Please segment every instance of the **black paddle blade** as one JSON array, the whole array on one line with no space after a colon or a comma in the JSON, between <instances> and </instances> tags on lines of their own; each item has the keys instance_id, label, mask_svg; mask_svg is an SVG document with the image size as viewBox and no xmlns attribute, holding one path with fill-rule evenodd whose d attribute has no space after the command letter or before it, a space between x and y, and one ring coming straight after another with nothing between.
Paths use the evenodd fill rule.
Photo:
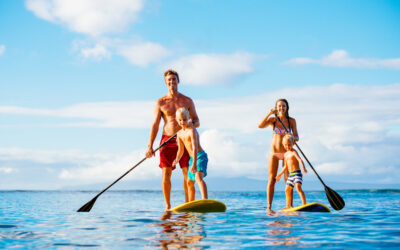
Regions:
<instances>
[{"instance_id":1,"label":"black paddle blade","mask_svg":"<svg viewBox=\"0 0 400 250\"><path fill-rule=\"evenodd\" d=\"M326 195L331 206L336 210L340 210L344 208L345 204L344 200L342 198L338 193L326 186L325 185L325 189Z\"/></svg>"},{"instance_id":2,"label":"black paddle blade","mask_svg":"<svg viewBox=\"0 0 400 250\"><path fill-rule=\"evenodd\" d=\"M84 205L79 209L78 208L77 212L90 212L90 211L92 208L98 197L97 195L96 197L91 200Z\"/></svg>"}]
</instances>

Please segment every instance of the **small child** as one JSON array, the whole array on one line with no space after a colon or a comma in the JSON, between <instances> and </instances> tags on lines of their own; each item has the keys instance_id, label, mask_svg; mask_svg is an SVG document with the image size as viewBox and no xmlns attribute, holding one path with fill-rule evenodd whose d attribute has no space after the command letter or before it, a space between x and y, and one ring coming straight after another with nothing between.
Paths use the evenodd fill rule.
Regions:
<instances>
[{"instance_id":1,"label":"small child","mask_svg":"<svg viewBox=\"0 0 400 250\"><path fill-rule=\"evenodd\" d=\"M189 121L190 117L188 109L184 108L179 108L176 112L176 119L178 123L181 128L177 134L177 138L178 150L176 158L173 163L173 166L177 164L182 156L184 151L184 146L190 155L188 177L189 177L187 181L189 201L193 201L195 198L195 191L194 182L196 181L199 186L202 198L203 199L208 199L208 195L207 188L206 184L203 179L207 174L207 167L208 159L207 155L204 151L200 145L199 136L197 131L193 124Z\"/></svg>"},{"instance_id":2,"label":"small child","mask_svg":"<svg viewBox=\"0 0 400 250\"><path fill-rule=\"evenodd\" d=\"M281 172L276 176L276 181L279 181L282 175L285 171L289 170L289 175L287 179L285 193L286 191L286 207L282 209L291 208L293 199L293 187L295 186L297 191L299 194L304 206L306 203L306 198L304 193L302 189L302 174L299 167L299 163L300 163L305 174L307 172L304 163L298 154L293 148L294 142L294 138L290 133L284 136L282 143L286 151L284 155L284 159L283 168Z\"/></svg>"}]
</instances>

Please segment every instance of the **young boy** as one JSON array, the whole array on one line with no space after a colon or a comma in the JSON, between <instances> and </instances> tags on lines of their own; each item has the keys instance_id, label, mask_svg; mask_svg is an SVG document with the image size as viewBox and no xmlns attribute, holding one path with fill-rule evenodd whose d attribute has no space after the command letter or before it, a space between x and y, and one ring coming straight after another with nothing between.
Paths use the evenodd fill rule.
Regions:
<instances>
[{"instance_id":1,"label":"young boy","mask_svg":"<svg viewBox=\"0 0 400 250\"><path fill-rule=\"evenodd\" d=\"M196 181L199 186L202 198L203 199L208 199L208 195L207 188L206 184L203 179L207 174L207 168L208 158L206 153L205 153L200 145L198 132L191 122L189 121L190 117L188 109L184 108L179 108L176 112L176 119L178 123L181 128L177 134L177 138L178 150L176 158L173 163L173 165L176 165L182 157L185 147L188 152L190 156L189 164L188 179L188 191L189 201L193 201L195 198L195 191L194 182Z\"/></svg>"},{"instance_id":2,"label":"young boy","mask_svg":"<svg viewBox=\"0 0 400 250\"><path fill-rule=\"evenodd\" d=\"M304 163L298 154L293 148L294 142L294 138L290 133L284 136L282 143L286 151L284 155L284 159L283 168L281 172L276 176L276 181L279 181L282 175L285 171L289 170L289 175L286 184L287 185L285 190L286 194L286 207L282 209L292 208L293 193L292 191L294 186L299 194L303 205L307 204L306 203L306 198L304 193L302 189L302 174L299 167L299 163L300 163L305 174L307 172Z\"/></svg>"}]
</instances>

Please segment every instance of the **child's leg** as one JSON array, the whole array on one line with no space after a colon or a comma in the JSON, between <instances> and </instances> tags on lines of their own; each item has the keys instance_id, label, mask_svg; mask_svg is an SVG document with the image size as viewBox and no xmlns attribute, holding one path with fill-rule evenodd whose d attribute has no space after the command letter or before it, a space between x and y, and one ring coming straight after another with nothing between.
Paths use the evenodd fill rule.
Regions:
<instances>
[{"instance_id":1,"label":"child's leg","mask_svg":"<svg viewBox=\"0 0 400 250\"><path fill-rule=\"evenodd\" d=\"M193 181L189 178L187 178L188 195L188 200L189 202L194 200L195 198L195 192L194 181Z\"/></svg>"},{"instance_id":2,"label":"child's leg","mask_svg":"<svg viewBox=\"0 0 400 250\"><path fill-rule=\"evenodd\" d=\"M186 202L190 201L187 199L189 198L188 195L188 180L187 182L188 178L188 167L184 167L183 169L182 167L182 171L184 179L184 184L185 198L185 202Z\"/></svg>"},{"instance_id":3,"label":"child's leg","mask_svg":"<svg viewBox=\"0 0 400 250\"><path fill-rule=\"evenodd\" d=\"M285 191L286 195L286 207L284 208L290 208L292 207L293 199L293 189L290 185L286 185Z\"/></svg>"},{"instance_id":4,"label":"child's leg","mask_svg":"<svg viewBox=\"0 0 400 250\"><path fill-rule=\"evenodd\" d=\"M296 189L299 194L302 201L302 204L305 205L306 203L306 198L304 192L303 192L301 183L297 183L295 184L296 188Z\"/></svg>"},{"instance_id":5,"label":"child's leg","mask_svg":"<svg viewBox=\"0 0 400 250\"><path fill-rule=\"evenodd\" d=\"M202 199L208 199L208 195L206 183L204 182L203 177L204 173L202 172L196 172L195 179L199 186L202 197Z\"/></svg>"},{"instance_id":6,"label":"child's leg","mask_svg":"<svg viewBox=\"0 0 400 250\"><path fill-rule=\"evenodd\" d=\"M289 172L287 168L286 171L284 173L284 180L286 184L289 174ZM293 188L291 188L291 192L290 196L292 197L291 201L292 199L292 204L291 202L290 207L293 207Z\"/></svg>"}]
</instances>

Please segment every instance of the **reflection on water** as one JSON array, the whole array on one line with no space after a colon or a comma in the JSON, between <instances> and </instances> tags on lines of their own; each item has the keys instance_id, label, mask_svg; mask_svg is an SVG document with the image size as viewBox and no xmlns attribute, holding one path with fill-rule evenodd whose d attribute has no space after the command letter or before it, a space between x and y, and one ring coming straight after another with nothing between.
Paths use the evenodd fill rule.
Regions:
<instances>
[{"instance_id":1,"label":"reflection on water","mask_svg":"<svg viewBox=\"0 0 400 250\"><path fill-rule=\"evenodd\" d=\"M154 242L156 244L154 246L160 247L163 249L178 248L176 249L185 248L193 248L193 244L198 242L207 236L206 235L201 224L202 218L200 214L186 213L175 214L169 211L167 211L160 217L161 223L156 223L151 226L159 227L160 233L150 238L150 242Z\"/></svg>"},{"instance_id":2,"label":"reflection on water","mask_svg":"<svg viewBox=\"0 0 400 250\"><path fill-rule=\"evenodd\" d=\"M269 228L274 228L270 230L268 230L269 235L266 240L274 245L294 245L299 243L299 241L297 241L303 237L297 236L292 236L293 227L295 227L295 225L291 223L285 222L279 220L275 220L275 221L270 222L267 224ZM300 213L292 212L290 213L283 213L286 215L297 215Z\"/></svg>"},{"instance_id":3,"label":"reflection on water","mask_svg":"<svg viewBox=\"0 0 400 250\"><path fill-rule=\"evenodd\" d=\"M0 191L0 249L16 248L21 249L49 249L59 248L80 249L88 247L99 249L178 249L182 248L245 249L263 249L271 247L281 248L358 249L400 249L400 192L390 192L350 191L344 192L348 201L345 209L328 213L296 213L290 214L279 211L269 214L265 213L265 194L255 194L232 192L221 193L217 192L210 194L227 204L228 209L225 213L185 214L168 213L163 214L160 210L164 201L161 192L111 192L104 196L90 213L76 213L76 208L81 206L83 201L94 195L83 192L38 192ZM313 201L326 202L325 191L313 193ZM284 192L278 192L277 207L285 204Z\"/></svg>"}]
</instances>

